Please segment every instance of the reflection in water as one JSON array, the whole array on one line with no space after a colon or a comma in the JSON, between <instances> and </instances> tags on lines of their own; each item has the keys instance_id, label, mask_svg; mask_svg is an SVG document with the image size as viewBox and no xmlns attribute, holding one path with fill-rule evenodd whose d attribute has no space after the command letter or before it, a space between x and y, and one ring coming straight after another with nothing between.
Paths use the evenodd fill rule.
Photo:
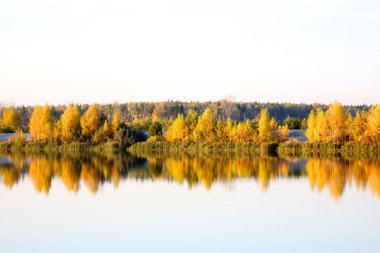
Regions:
<instances>
[{"instance_id":1,"label":"reflection in water","mask_svg":"<svg viewBox=\"0 0 380 253\"><path fill-rule=\"evenodd\" d=\"M26 176L30 178L37 192L49 193L54 178L60 178L67 190L76 193L80 188L82 182L91 192L96 193L102 184L109 182L118 187L120 180L130 179L141 180L174 180L181 184L186 182L190 188L199 184L203 184L205 188L209 189L215 181L224 181L228 182L237 179L254 179L258 181L264 191L268 188L271 181L293 178L307 177L312 190L322 191L326 188L334 199L340 198L344 191L345 187L354 185L358 189L369 189L375 196L380 197L380 164L378 160L358 159L349 160L335 158L331 159L321 158L299 159L289 159L270 157L226 156L170 157L151 156L140 158L124 154L103 156L97 155L56 155L26 155L14 153L0 156L0 178L4 185L11 188Z\"/></svg>"}]
</instances>

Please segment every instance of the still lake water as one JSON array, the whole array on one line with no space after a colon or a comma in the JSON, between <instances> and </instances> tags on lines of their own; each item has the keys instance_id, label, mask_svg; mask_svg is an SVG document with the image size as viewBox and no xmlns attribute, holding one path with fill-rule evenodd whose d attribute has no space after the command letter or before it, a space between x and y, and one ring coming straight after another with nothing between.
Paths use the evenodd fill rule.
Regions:
<instances>
[{"instance_id":1,"label":"still lake water","mask_svg":"<svg viewBox=\"0 0 380 253\"><path fill-rule=\"evenodd\" d=\"M232 156L168 157L153 156L135 157L126 154L103 156L77 155L42 155L2 154L0 160L0 252L207 252L380 252L380 161L364 159L288 158Z\"/></svg>"}]
</instances>

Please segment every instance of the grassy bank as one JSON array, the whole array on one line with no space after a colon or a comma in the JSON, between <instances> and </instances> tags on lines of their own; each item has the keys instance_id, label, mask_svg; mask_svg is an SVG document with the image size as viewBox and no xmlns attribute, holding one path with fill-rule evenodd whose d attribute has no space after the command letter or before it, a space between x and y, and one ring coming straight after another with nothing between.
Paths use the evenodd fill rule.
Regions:
<instances>
[{"instance_id":1,"label":"grassy bank","mask_svg":"<svg viewBox=\"0 0 380 253\"><path fill-rule=\"evenodd\" d=\"M128 148L128 151L134 154L154 154L158 153L169 154L208 154L231 153L253 154L270 155L276 155L276 152L278 144L276 143L271 143L253 144L249 143L243 144L221 143L178 143L172 143L164 141L158 142L143 142L137 143Z\"/></svg>"},{"instance_id":2,"label":"grassy bank","mask_svg":"<svg viewBox=\"0 0 380 253\"><path fill-rule=\"evenodd\" d=\"M368 143L348 142L343 144L323 143L317 143L307 142L303 143L297 142L284 142L279 144L277 152L281 155L310 156L326 156L336 155L348 157L353 156L361 156L359 157L367 156L371 157L380 155L380 143Z\"/></svg>"},{"instance_id":3,"label":"grassy bank","mask_svg":"<svg viewBox=\"0 0 380 253\"><path fill-rule=\"evenodd\" d=\"M114 142L108 142L101 144L96 145L94 144L79 142L74 142L69 144L47 143L37 143L29 142L18 144L7 142L0 142L0 151L7 152L14 152L18 151L23 152L42 152L40 151L48 152L90 152L88 151L95 152L112 152L125 150L125 147L123 147Z\"/></svg>"},{"instance_id":4,"label":"grassy bank","mask_svg":"<svg viewBox=\"0 0 380 253\"><path fill-rule=\"evenodd\" d=\"M227 154L235 153L244 154L271 155L290 156L317 157L335 157L339 156L346 157L376 157L380 155L380 144L371 143L373 144L350 142L343 144L324 143L298 142L266 143L258 143L254 144L250 143L241 144L233 143L214 143L210 144L202 143L172 143L165 141L161 141L157 142L143 142L137 143L128 148L128 151L134 154L191 154L218 154L222 153Z\"/></svg>"},{"instance_id":5,"label":"grassy bank","mask_svg":"<svg viewBox=\"0 0 380 253\"><path fill-rule=\"evenodd\" d=\"M52 142L44 143L28 142L22 143L0 142L0 151L5 152L73 152L119 152L128 151L133 154L138 155L160 154L161 155L181 155L185 154L192 155L233 154L274 156L278 155L282 156L307 157L334 157L338 156L347 157L376 157L380 156L380 143L365 143L349 142L344 144L301 142L263 143L173 143L165 141L145 142L136 143L128 148L124 145L120 146L117 142L110 141L105 143L96 145L91 143L75 142L68 144L60 144Z\"/></svg>"}]
</instances>

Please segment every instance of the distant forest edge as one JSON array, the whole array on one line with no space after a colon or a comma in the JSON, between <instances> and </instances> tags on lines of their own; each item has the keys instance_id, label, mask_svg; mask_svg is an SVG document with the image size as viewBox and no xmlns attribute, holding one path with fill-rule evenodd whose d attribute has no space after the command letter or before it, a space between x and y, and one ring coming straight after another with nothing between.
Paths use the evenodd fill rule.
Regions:
<instances>
[{"instance_id":1,"label":"distant forest edge","mask_svg":"<svg viewBox=\"0 0 380 253\"><path fill-rule=\"evenodd\" d=\"M369 106L343 106L338 101L328 105L321 105L238 103L226 99L211 103L185 103L179 102L137 103L106 105L73 105L61 107L47 105L31 107L31 112L25 107L7 107L1 109L0 126L2 132L16 132L10 139L1 143L0 149L38 149L42 148L55 149L63 148L81 150L94 146L104 149L125 148L133 145L132 150L138 151L153 149L164 150L193 150L197 152L202 149L222 151L230 149L250 151L274 150L284 152L291 152L308 150L326 153L335 150L347 152L362 152L368 150L372 153L379 153L380 133L380 105ZM291 139L290 134L293 129L304 129L305 140L301 143Z\"/></svg>"},{"instance_id":2,"label":"distant forest edge","mask_svg":"<svg viewBox=\"0 0 380 253\"><path fill-rule=\"evenodd\" d=\"M325 104L316 104L274 103L244 102L235 102L230 99L223 99L216 102L183 102L177 101L155 102L138 102L107 104L98 104L99 112L102 120L111 119L113 114L116 110L120 111L121 120L124 122L144 124L144 122L148 125L150 119L158 118L170 120L175 118L180 114L188 115L189 110L193 110L201 114L209 107L213 113L225 119L229 117L234 120L241 121L248 119L252 120L258 116L263 108L267 108L270 115L278 122L282 124L288 123L290 129L301 129L303 125L301 121L307 118L311 110L319 108L325 111L329 106ZM29 120L34 110L34 106L11 106L20 116L20 124L24 132L29 132ZM90 105L86 104L73 104L69 105L50 105L52 116L56 119L60 119L65 110L69 107L75 105L82 114L87 111ZM370 106L366 105L347 105L343 107L353 115L359 110L369 111ZM12 129L0 126L0 132L13 132ZM0 102L0 116L2 116L4 111L7 107L1 106ZM303 128L307 128L305 122ZM288 122L284 122L287 118Z\"/></svg>"}]
</instances>

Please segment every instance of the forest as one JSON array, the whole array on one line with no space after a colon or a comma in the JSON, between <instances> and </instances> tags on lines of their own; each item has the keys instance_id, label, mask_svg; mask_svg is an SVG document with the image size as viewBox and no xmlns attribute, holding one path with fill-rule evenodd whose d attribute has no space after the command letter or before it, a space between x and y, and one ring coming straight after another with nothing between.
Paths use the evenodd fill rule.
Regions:
<instances>
[{"instance_id":1,"label":"forest","mask_svg":"<svg viewBox=\"0 0 380 253\"><path fill-rule=\"evenodd\" d=\"M6 107L1 109L0 125L2 132L16 132L7 144L46 143L54 145L63 145L73 143L82 143L96 145L107 143L114 144L119 147L127 147L137 142L156 143L168 143L186 145L197 143L206 144L223 143L232 144L285 143L289 142L289 134L291 129L306 129L306 135L310 143L323 143L342 144L350 142L361 143L378 143L380 139L380 105L368 106L344 106L337 101L329 105L271 104L247 103L237 103L227 99L212 103L191 103L175 102L153 103L137 103L106 105L93 104L88 105L52 106L48 105L31 107ZM27 140L24 133L30 133L32 140Z\"/></svg>"},{"instance_id":2,"label":"forest","mask_svg":"<svg viewBox=\"0 0 380 253\"><path fill-rule=\"evenodd\" d=\"M277 121L283 124L286 119L288 124L291 124L290 129L298 129L305 128L305 123L303 127L301 121L307 118L311 110L319 108L325 111L329 105L321 104L268 103L250 102L235 102L234 97L227 97L224 99L213 102L185 102L177 101L155 102L138 102L107 104L98 104L99 113L102 119L110 119L115 111L120 110L122 122L133 122L141 124L147 129L146 125L149 125L150 119L158 118L162 119L171 120L175 119L180 114L187 115L190 110L197 111L200 115L209 107L214 115L218 115L223 119L230 118L234 120L241 121L248 119L255 119L260 113L262 109L267 108L270 115ZM29 120L34 110L34 106L6 106L0 102L0 115L3 115L4 111L10 107L20 115L20 125L24 132L28 132ZM83 113L91 106L87 104L72 104L70 105L50 105L51 112L54 119L59 119L67 108L74 105ZM363 110L368 111L371 106L365 105L348 105L343 107L352 114L355 114L357 110ZM0 128L0 132L8 132L12 130L3 126Z\"/></svg>"}]
</instances>

